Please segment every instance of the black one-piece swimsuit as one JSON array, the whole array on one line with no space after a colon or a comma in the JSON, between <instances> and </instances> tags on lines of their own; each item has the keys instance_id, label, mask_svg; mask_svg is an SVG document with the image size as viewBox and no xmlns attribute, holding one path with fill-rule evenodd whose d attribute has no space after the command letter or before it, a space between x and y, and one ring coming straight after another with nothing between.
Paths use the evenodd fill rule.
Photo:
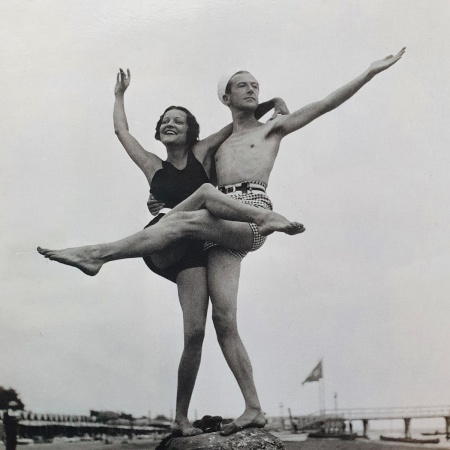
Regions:
<instances>
[{"instance_id":1,"label":"black one-piece swimsuit","mask_svg":"<svg viewBox=\"0 0 450 450\"><path fill-rule=\"evenodd\" d=\"M162 168L155 173L151 182L151 192L155 198L164 203L166 208L173 208L192 194L204 183L209 183L208 177L202 165L189 150L186 167L180 171L169 162L165 161L162 162ZM189 240L186 252L180 260L167 268L161 269L155 266L149 256L143 258L148 267L155 273L175 283L178 274L187 268L200 267L206 266L206 258L203 248L204 242ZM156 224L164 215L161 214L152 220L145 228Z\"/></svg>"}]
</instances>

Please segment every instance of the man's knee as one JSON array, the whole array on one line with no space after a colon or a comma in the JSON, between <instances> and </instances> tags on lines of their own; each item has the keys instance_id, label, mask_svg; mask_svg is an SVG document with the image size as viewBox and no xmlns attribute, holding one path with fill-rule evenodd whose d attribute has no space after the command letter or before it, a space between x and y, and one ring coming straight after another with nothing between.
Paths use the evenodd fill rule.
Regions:
<instances>
[{"instance_id":1,"label":"man's knee","mask_svg":"<svg viewBox=\"0 0 450 450\"><path fill-rule=\"evenodd\" d=\"M190 328L185 334L185 346L194 349L201 349L203 342L205 334L205 326L200 325Z\"/></svg>"},{"instance_id":2,"label":"man's knee","mask_svg":"<svg viewBox=\"0 0 450 450\"><path fill-rule=\"evenodd\" d=\"M237 325L236 316L234 313L230 312L217 311L215 312L213 311L212 317L217 336L219 343L221 343L225 340L237 334Z\"/></svg>"}]
</instances>

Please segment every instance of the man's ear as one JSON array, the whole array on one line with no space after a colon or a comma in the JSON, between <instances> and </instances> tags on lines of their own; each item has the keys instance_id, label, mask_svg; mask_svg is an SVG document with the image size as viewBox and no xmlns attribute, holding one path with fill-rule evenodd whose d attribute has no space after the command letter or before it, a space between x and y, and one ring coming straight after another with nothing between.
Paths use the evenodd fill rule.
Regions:
<instances>
[{"instance_id":1,"label":"man's ear","mask_svg":"<svg viewBox=\"0 0 450 450\"><path fill-rule=\"evenodd\" d=\"M223 100L228 107L229 105L229 96L226 94L223 95Z\"/></svg>"}]
</instances>

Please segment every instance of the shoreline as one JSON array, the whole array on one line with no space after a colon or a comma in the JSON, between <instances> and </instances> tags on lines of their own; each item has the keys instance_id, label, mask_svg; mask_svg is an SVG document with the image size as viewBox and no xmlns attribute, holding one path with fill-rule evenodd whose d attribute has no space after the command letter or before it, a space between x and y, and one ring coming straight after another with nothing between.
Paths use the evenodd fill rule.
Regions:
<instances>
[{"instance_id":1,"label":"shoreline","mask_svg":"<svg viewBox=\"0 0 450 450\"><path fill-rule=\"evenodd\" d=\"M410 450L415 448L426 449L430 448L441 449L445 448L450 450L450 442L444 447L433 444L411 444L388 442L377 440L364 440L344 441L337 439L308 439L303 441L283 441L284 444L287 450L368 450Z\"/></svg>"}]
</instances>

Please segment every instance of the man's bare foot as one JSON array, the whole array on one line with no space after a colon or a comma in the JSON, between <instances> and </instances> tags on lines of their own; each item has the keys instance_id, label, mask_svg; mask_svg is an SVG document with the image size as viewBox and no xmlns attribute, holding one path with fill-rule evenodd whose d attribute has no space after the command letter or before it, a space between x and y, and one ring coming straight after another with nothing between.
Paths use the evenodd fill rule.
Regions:
<instances>
[{"instance_id":1,"label":"man's bare foot","mask_svg":"<svg viewBox=\"0 0 450 450\"><path fill-rule=\"evenodd\" d=\"M60 250L52 250L39 247L38 246L37 251L46 258L52 260L59 262L66 265L72 266L77 268L87 275L92 276L96 275L100 270L103 264L101 260L95 257L95 251L92 246L87 246L85 247L78 247Z\"/></svg>"},{"instance_id":2,"label":"man's bare foot","mask_svg":"<svg viewBox=\"0 0 450 450\"><path fill-rule=\"evenodd\" d=\"M266 425L267 421L262 411L260 410L246 410L239 418L224 427L222 431L220 431L220 435L227 436L247 428L251 428L254 427L258 428L262 428Z\"/></svg>"},{"instance_id":3,"label":"man's bare foot","mask_svg":"<svg viewBox=\"0 0 450 450\"><path fill-rule=\"evenodd\" d=\"M185 437L198 435L204 432L199 428L194 427L191 423L187 418L179 418L181 419L176 419L175 423L172 428L172 436L177 437L181 437L181 436Z\"/></svg>"},{"instance_id":4,"label":"man's bare foot","mask_svg":"<svg viewBox=\"0 0 450 450\"><path fill-rule=\"evenodd\" d=\"M261 210L261 214L256 223L259 231L262 236L266 236L271 234L276 231L285 233L291 235L295 235L306 231L303 225L297 222L291 222L283 216L273 211L267 210Z\"/></svg>"}]
</instances>

